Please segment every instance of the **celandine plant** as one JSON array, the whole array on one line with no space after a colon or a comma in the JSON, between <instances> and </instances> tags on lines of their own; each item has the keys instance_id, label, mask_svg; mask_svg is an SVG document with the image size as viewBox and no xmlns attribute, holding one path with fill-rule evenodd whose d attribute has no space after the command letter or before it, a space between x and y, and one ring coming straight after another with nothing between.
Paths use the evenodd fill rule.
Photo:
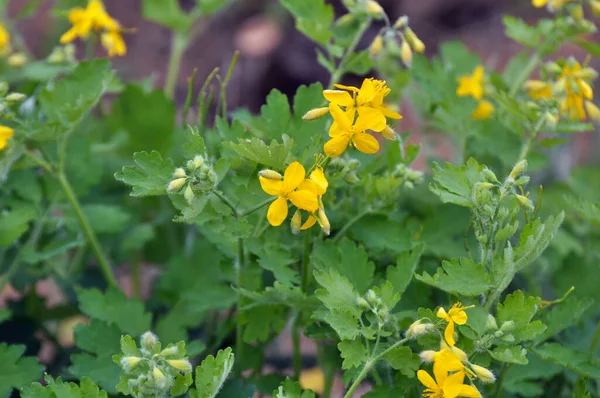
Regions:
<instances>
[{"instance_id":1,"label":"celandine plant","mask_svg":"<svg viewBox=\"0 0 600 398\"><path fill-rule=\"evenodd\" d=\"M270 92L259 115L227 109L227 87L235 71L237 52L224 74L217 67L197 89L195 73L188 79L188 95L179 113L172 98L184 52L212 15L236 2L197 0L187 13L175 1L142 0L143 18L172 30L172 43L164 89L120 80L105 57L127 55L126 37L136 30L123 27L100 0L91 0L57 12L63 17L60 44L43 59L32 60L13 21L4 17L0 32L0 192L0 292L15 291L20 298L0 310L0 331L7 341L0 344L0 397L105 397L117 394L136 397L333 397L600 397L598 349L600 303L595 302L600 271L600 170L596 167L559 167L560 184L552 179L552 148L567 144L575 133L594 130L600 112L594 100L594 57L600 56L600 46L591 40L600 6L598 0L532 1L534 7L546 7L549 16L532 26L515 17L505 16L506 34L525 48L497 72L458 42L441 44L438 57L424 57L425 45L404 16L393 22L374 0L344 0L345 14L338 17L324 0L280 0L279 4L293 16L297 29L317 44L317 62L330 73L329 83L300 86L291 101L277 89ZM427 143L407 145L400 103L417 110L424 121L422 130L439 132L453 144L453 162L440 164L427 158L425 172L410 167ZM272 355L279 335L291 336L291 354L281 359ZM60 293L59 305L47 304L36 287L46 283ZM555 55L566 43L583 49L563 59ZM84 42L86 59L77 58L74 43ZM37 361L40 343L53 355ZM26 20L34 6L17 16Z\"/></svg>"}]
</instances>

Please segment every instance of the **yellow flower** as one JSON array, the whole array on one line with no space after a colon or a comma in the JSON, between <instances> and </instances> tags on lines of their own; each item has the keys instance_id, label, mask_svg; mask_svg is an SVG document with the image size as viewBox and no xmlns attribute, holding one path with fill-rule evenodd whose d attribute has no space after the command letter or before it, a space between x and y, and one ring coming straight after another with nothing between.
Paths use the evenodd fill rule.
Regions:
<instances>
[{"instance_id":1,"label":"yellow flower","mask_svg":"<svg viewBox=\"0 0 600 398\"><path fill-rule=\"evenodd\" d=\"M325 143L324 148L325 153L331 157L337 157L341 155L349 145L352 145L361 152L367 154L375 154L379 149L379 143L376 138L366 132L367 128L377 131L381 131L386 127L385 118L379 118L379 111L373 108L365 108L360 111L359 115L354 124L352 124L352 119L348 112L343 112L338 105L331 103L329 108L334 121L330 128L329 132L330 140Z\"/></svg>"},{"instance_id":2,"label":"yellow flower","mask_svg":"<svg viewBox=\"0 0 600 398\"><path fill-rule=\"evenodd\" d=\"M495 110L494 106L488 101L486 100L480 100L477 107L472 113L471 116L472 119L480 120L483 119L487 119L491 118L492 115Z\"/></svg>"},{"instance_id":3,"label":"yellow flower","mask_svg":"<svg viewBox=\"0 0 600 398\"><path fill-rule=\"evenodd\" d=\"M271 225L276 226L281 225L286 218L288 213L288 205L287 201L289 200L297 207L312 213L317 210L319 206L316 194L308 190L296 190L304 180L306 172L303 166L298 162L294 162L287 167L282 180L273 179L269 179L259 175L259 178L262 188L267 194L279 197L269 206L267 217Z\"/></svg>"},{"instance_id":4,"label":"yellow flower","mask_svg":"<svg viewBox=\"0 0 600 398\"><path fill-rule=\"evenodd\" d=\"M376 110L376 113L370 112L371 120L373 124L366 128L376 131L381 131L385 126L385 118L402 119L401 115L387 108L383 103L384 98L389 94L390 90L387 86L385 81L369 78L364 80L360 88L335 84L334 86L341 90L324 90L323 95L331 103L345 108L350 120L354 120L355 112L360 114L364 111ZM352 92L351 96L348 91Z\"/></svg>"},{"instance_id":5,"label":"yellow flower","mask_svg":"<svg viewBox=\"0 0 600 398\"><path fill-rule=\"evenodd\" d=\"M102 46L106 49L110 57L119 56L124 56L127 50L126 45L122 36L119 30L113 30L102 33L101 38L101 42Z\"/></svg>"},{"instance_id":6,"label":"yellow flower","mask_svg":"<svg viewBox=\"0 0 600 398\"><path fill-rule=\"evenodd\" d=\"M2 151L7 145L8 140L13 137L14 133L14 131L12 128L0 125L0 151Z\"/></svg>"},{"instance_id":7,"label":"yellow flower","mask_svg":"<svg viewBox=\"0 0 600 398\"><path fill-rule=\"evenodd\" d=\"M530 80L525 83L525 87L530 97L537 100L545 98L552 98L552 86L548 83L543 81L535 80Z\"/></svg>"},{"instance_id":8,"label":"yellow flower","mask_svg":"<svg viewBox=\"0 0 600 398\"><path fill-rule=\"evenodd\" d=\"M433 367L433 372L435 379L429 375L426 371L420 370L416 373L419 380L426 388L423 393L423 397L432 398L446 398L469 397L480 398L481 396L479 392L474 386L470 385L464 384L465 372L460 370L450 374L446 363L442 360L435 360Z\"/></svg>"},{"instance_id":9,"label":"yellow flower","mask_svg":"<svg viewBox=\"0 0 600 398\"><path fill-rule=\"evenodd\" d=\"M319 166L310 174L309 179L305 179L300 185L298 189L301 190L307 190L312 192L317 195L319 206L316 213L310 214L307 220L300 228L300 230L305 230L310 228L318 222L327 236L330 232L330 224L325 212L324 206L322 200L322 196L325 194L328 187L328 182L324 174L322 167ZM298 217L302 217L299 214Z\"/></svg>"},{"instance_id":10,"label":"yellow flower","mask_svg":"<svg viewBox=\"0 0 600 398\"><path fill-rule=\"evenodd\" d=\"M548 5L550 9L554 11L557 10L561 9L564 5L564 4L575 0L532 0L532 5L537 8L540 8L545 6Z\"/></svg>"},{"instance_id":11,"label":"yellow flower","mask_svg":"<svg viewBox=\"0 0 600 398\"><path fill-rule=\"evenodd\" d=\"M440 308L437 313L437 317L446 320L448 324L445 330L445 339L449 346L452 347L454 346L456 342L454 338L454 334L455 324L463 325L467 322L468 318L465 310L475 306L464 307L461 302L457 302L447 313L443 307Z\"/></svg>"},{"instance_id":12,"label":"yellow flower","mask_svg":"<svg viewBox=\"0 0 600 398\"><path fill-rule=\"evenodd\" d=\"M0 52L2 52L8 48L9 48L10 44L10 40L11 38L9 33L3 24L0 23Z\"/></svg>"},{"instance_id":13,"label":"yellow flower","mask_svg":"<svg viewBox=\"0 0 600 398\"><path fill-rule=\"evenodd\" d=\"M483 97L484 89L484 85L485 71L482 65L476 67L471 75L464 75L459 77L458 82L458 87L456 91L456 96L472 96L474 99L479 100Z\"/></svg>"}]
</instances>

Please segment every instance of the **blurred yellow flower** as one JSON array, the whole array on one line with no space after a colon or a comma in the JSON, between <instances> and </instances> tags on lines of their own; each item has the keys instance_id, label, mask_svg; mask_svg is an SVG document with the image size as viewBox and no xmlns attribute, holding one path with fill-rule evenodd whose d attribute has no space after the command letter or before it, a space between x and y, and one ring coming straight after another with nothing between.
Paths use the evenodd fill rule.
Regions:
<instances>
[{"instance_id":1,"label":"blurred yellow flower","mask_svg":"<svg viewBox=\"0 0 600 398\"><path fill-rule=\"evenodd\" d=\"M298 162L294 162L287 167L281 180L266 178L260 175L259 179L262 188L267 194L278 197L269 207L267 214L267 218L271 225L276 226L281 225L286 218L288 213L288 199L293 204L300 209L312 212L316 212L319 206L317 196L314 192L304 189L297 189L305 179L306 172L303 166Z\"/></svg>"},{"instance_id":2,"label":"blurred yellow flower","mask_svg":"<svg viewBox=\"0 0 600 398\"><path fill-rule=\"evenodd\" d=\"M525 88L530 96L534 99L538 100L544 98L552 98L552 86L548 83L543 81L537 80L530 80L525 83Z\"/></svg>"},{"instance_id":3,"label":"blurred yellow flower","mask_svg":"<svg viewBox=\"0 0 600 398\"><path fill-rule=\"evenodd\" d=\"M0 52L2 52L9 48L10 44L11 37L8 31L4 25L0 23Z\"/></svg>"},{"instance_id":4,"label":"blurred yellow flower","mask_svg":"<svg viewBox=\"0 0 600 398\"><path fill-rule=\"evenodd\" d=\"M455 324L463 325L467 322L468 318L465 310L475 306L464 307L461 302L457 302L447 313L443 307L440 307L436 315L437 317L445 320L448 324L445 330L445 339L448 345L452 348L456 343L454 336Z\"/></svg>"},{"instance_id":5,"label":"blurred yellow flower","mask_svg":"<svg viewBox=\"0 0 600 398\"><path fill-rule=\"evenodd\" d=\"M479 100L483 97L484 89L484 85L485 71L483 66L480 65L476 67L471 75L463 75L458 78L458 87L456 91L456 96L472 96L474 99Z\"/></svg>"},{"instance_id":6,"label":"blurred yellow flower","mask_svg":"<svg viewBox=\"0 0 600 398\"><path fill-rule=\"evenodd\" d=\"M381 119L379 110L372 108L365 108L361 110L354 124L352 122L353 113L342 111L338 105L331 103L329 108L334 121L329 131L330 140L324 144L324 152L331 157L337 157L341 155L350 144L361 152L367 154L375 154L379 149L379 143L376 138L365 132L369 129L377 131L383 130L386 126L385 118Z\"/></svg>"},{"instance_id":7,"label":"blurred yellow flower","mask_svg":"<svg viewBox=\"0 0 600 398\"><path fill-rule=\"evenodd\" d=\"M494 106L490 102L486 100L480 100L477 107L471 114L471 118L477 120L486 119L490 119L495 110Z\"/></svg>"},{"instance_id":8,"label":"blurred yellow flower","mask_svg":"<svg viewBox=\"0 0 600 398\"><path fill-rule=\"evenodd\" d=\"M317 195L319 206L317 212L309 215L307 220L300 228L300 230L305 230L310 228L318 222L325 234L329 236L330 230L330 224L325 212L324 206L322 200L322 196L325 194L328 187L328 182L324 174L323 168L318 165L315 170L311 172L310 176L301 183L298 189L301 190L309 190Z\"/></svg>"},{"instance_id":9,"label":"blurred yellow flower","mask_svg":"<svg viewBox=\"0 0 600 398\"><path fill-rule=\"evenodd\" d=\"M12 128L0 125L0 151L2 151L7 145L8 140L13 137L14 133L14 131Z\"/></svg>"},{"instance_id":10,"label":"blurred yellow flower","mask_svg":"<svg viewBox=\"0 0 600 398\"><path fill-rule=\"evenodd\" d=\"M537 8L540 8L546 6L547 4L549 8L554 11L561 9L565 4L566 3L574 1L575 0L532 0L532 5Z\"/></svg>"},{"instance_id":11,"label":"blurred yellow flower","mask_svg":"<svg viewBox=\"0 0 600 398\"><path fill-rule=\"evenodd\" d=\"M106 49L110 57L119 56L124 56L127 50L126 45L122 36L118 30L113 30L106 32L102 33L101 38L101 42L102 46Z\"/></svg>"}]
</instances>

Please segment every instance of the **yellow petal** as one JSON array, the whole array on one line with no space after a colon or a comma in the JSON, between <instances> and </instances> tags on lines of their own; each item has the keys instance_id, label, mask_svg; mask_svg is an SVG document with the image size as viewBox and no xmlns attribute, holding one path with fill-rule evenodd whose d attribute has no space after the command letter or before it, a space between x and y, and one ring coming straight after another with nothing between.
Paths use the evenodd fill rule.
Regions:
<instances>
[{"instance_id":1,"label":"yellow petal","mask_svg":"<svg viewBox=\"0 0 600 398\"><path fill-rule=\"evenodd\" d=\"M301 230L305 230L310 228L315 225L317 221L315 217L311 215L310 215L308 219L306 221L300 228Z\"/></svg>"},{"instance_id":2,"label":"yellow petal","mask_svg":"<svg viewBox=\"0 0 600 398\"><path fill-rule=\"evenodd\" d=\"M341 130L346 131L351 131L352 122L349 118L341 109L338 105L331 103L329 107L330 112L334 120L338 125Z\"/></svg>"},{"instance_id":3,"label":"yellow petal","mask_svg":"<svg viewBox=\"0 0 600 398\"><path fill-rule=\"evenodd\" d=\"M13 137L14 133L14 131L12 128L5 126L0 126L0 139L5 140L9 139L9 138Z\"/></svg>"},{"instance_id":4,"label":"yellow petal","mask_svg":"<svg viewBox=\"0 0 600 398\"><path fill-rule=\"evenodd\" d=\"M448 376L447 377L442 386L443 391L444 395L443 394L444 398L454 398L458 397L462 389L465 373L461 371L455 373ZM442 384L439 379L437 383Z\"/></svg>"},{"instance_id":5,"label":"yellow petal","mask_svg":"<svg viewBox=\"0 0 600 398\"><path fill-rule=\"evenodd\" d=\"M427 372L423 370L419 370L417 373L417 377L422 384L426 387L433 390L437 389L438 387L435 381Z\"/></svg>"},{"instance_id":6,"label":"yellow petal","mask_svg":"<svg viewBox=\"0 0 600 398\"><path fill-rule=\"evenodd\" d=\"M595 104L590 101L585 101L585 108L589 118L597 122L600 122L600 110Z\"/></svg>"},{"instance_id":7,"label":"yellow petal","mask_svg":"<svg viewBox=\"0 0 600 398\"><path fill-rule=\"evenodd\" d=\"M331 126L328 133L331 138L340 136L341 135L348 132L341 129L340 125L336 122L334 121Z\"/></svg>"},{"instance_id":8,"label":"yellow petal","mask_svg":"<svg viewBox=\"0 0 600 398\"><path fill-rule=\"evenodd\" d=\"M367 107L361 107L357 110L359 115L354 126L354 131L359 132L367 130L371 130L379 132L383 130L387 126L385 117L382 112L378 109Z\"/></svg>"},{"instance_id":9,"label":"yellow petal","mask_svg":"<svg viewBox=\"0 0 600 398\"><path fill-rule=\"evenodd\" d=\"M325 177L324 172L322 167L319 166L311 173L309 178L316 184L319 190L317 193L319 196L323 195L326 191L328 187L328 182L326 178Z\"/></svg>"},{"instance_id":10,"label":"yellow petal","mask_svg":"<svg viewBox=\"0 0 600 398\"><path fill-rule=\"evenodd\" d=\"M481 398L481 394L477 389L477 388L471 385L468 385L462 384L460 392L458 396L460 397L475 398Z\"/></svg>"},{"instance_id":11,"label":"yellow petal","mask_svg":"<svg viewBox=\"0 0 600 398\"><path fill-rule=\"evenodd\" d=\"M385 117L386 117L394 119L402 119L402 115L384 106L382 106L379 108Z\"/></svg>"},{"instance_id":12,"label":"yellow petal","mask_svg":"<svg viewBox=\"0 0 600 398\"><path fill-rule=\"evenodd\" d=\"M437 312L436 315L437 317L442 319L447 320L449 319L448 315L446 311L443 307L440 307Z\"/></svg>"},{"instance_id":13,"label":"yellow petal","mask_svg":"<svg viewBox=\"0 0 600 398\"><path fill-rule=\"evenodd\" d=\"M548 0L532 0L532 5L537 8L539 8L543 7L547 4Z\"/></svg>"},{"instance_id":14,"label":"yellow petal","mask_svg":"<svg viewBox=\"0 0 600 398\"><path fill-rule=\"evenodd\" d=\"M281 225L286 218L288 213L288 208L287 201L284 197L280 197L271 204L268 209L267 218L269 222L272 226L277 226Z\"/></svg>"},{"instance_id":15,"label":"yellow petal","mask_svg":"<svg viewBox=\"0 0 600 398\"><path fill-rule=\"evenodd\" d=\"M583 95L586 99L591 100L593 97L593 91L591 86L585 81L581 79L577 79L576 81Z\"/></svg>"},{"instance_id":16,"label":"yellow petal","mask_svg":"<svg viewBox=\"0 0 600 398\"><path fill-rule=\"evenodd\" d=\"M274 196L278 196L282 193L283 189L283 182L278 180L269 179L261 176L259 176L259 180L263 191L270 195Z\"/></svg>"},{"instance_id":17,"label":"yellow petal","mask_svg":"<svg viewBox=\"0 0 600 398\"><path fill-rule=\"evenodd\" d=\"M324 151L328 156L332 157L337 157L341 155L345 151L349 144L351 137L350 135L342 135L333 138L326 142L324 146Z\"/></svg>"},{"instance_id":18,"label":"yellow petal","mask_svg":"<svg viewBox=\"0 0 600 398\"><path fill-rule=\"evenodd\" d=\"M451 317L455 323L459 325L463 325L467 322L468 318L466 312L461 310L456 313L451 315Z\"/></svg>"},{"instance_id":19,"label":"yellow petal","mask_svg":"<svg viewBox=\"0 0 600 398\"><path fill-rule=\"evenodd\" d=\"M360 89L354 86L348 86L340 84L334 84L334 87L344 90L346 90L358 93Z\"/></svg>"},{"instance_id":20,"label":"yellow petal","mask_svg":"<svg viewBox=\"0 0 600 398\"><path fill-rule=\"evenodd\" d=\"M285 193L289 193L298 187L302 182L305 178L306 173L304 167L299 162L295 161L289 165L285 171L283 181Z\"/></svg>"},{"instance_id":21,"label":"yellow petal","mask_svg":"<svg viewBox=\"0 0 600 398\"><path fill-rule=\"evenodd\" d=\"M78 37L78 33L74 26L60 37L60 42L61 44L65 44L69 43L73 41Z\"/></svg>"},{"instance_id":22,"label":"yellow petal","mask_svg":"<svg viewBox=\"0 0 600 398\"><path fill-rule=\"evenodd\" d=\"M354 106L354 101L351 95L347 91L337 90L324 90L323 93L324 97L332 104L335 104L341 106Z\"/></svg>"},{"instance_id":23,"label":"yellow petal","mask_svg":"<svg viewBox=\"0 0 600 398\"><path fill-rule=\"evenodd\" d=\"M494 106L490 102L485 100L481 100L478 104L477 108L471 113L471 118L475 120L482 120L491 118L491 117L495 110Z\"/></svg>"},{"instance_id":24,"label":"yellow petal","mask_svg":"<svg viewBox=\"0 0 600 398\"><path fill-rule=\"evenodd\" d=\"M461 360L454 352L449 349L442 349L442 350L434 354L434 361L444 368L448 371L456 371L463 370L464 366Z\"/></svg>"},{"instance_id":25,"label":"yellow petal","mask_svg":"<svg viewBox=\"0 0 600 398\"><path fill-rule=\"evenodd\" d=\"M454 323L451 319L448 323L447 327L446 327L444 335L447 343L450 347L453 347L456 343L456 342L454 338L454 332L455 326L454 328Z\"/></svg>"},{"instance_id":26,"label":"yellow petal","mask_svg":"<svg viewBox=\"0 0 600 398\"><path fill-rule=\"evenodd\" d=\"M448 370L447 368L443 366L443 364L438 361L434 361L433 369L433 373L437 383L438 387L442 387L444 384L446 380L448 374Z\"/></svg>"},{"instance_id":27,"label":"yellow petal","mask_svg":"<svg viewBox=\"0 0 600 398\"><path fill-rule=\"evenodd\" d=\"M365 104L373 100L377 94L375 87L371 79L364 79L363 83L360 89L356 100L358 105Z\"/></svg>"},{"instance_id":28,"label":"yellow petal","mask_svg":"<svg viewBox=\"0 0 600 398\"><path fill-rule=\"evenodd\" d=\"M76 8L71 9L68 14L68 19L71 24L75 24L83 20L88 18L85 10L81 8L76 7Z\"/></svg>"},{"instance_id":29,"label":"yellow petal","mask_svg":"<svg viewBox=\"0 0 600 398\"><path fill-rule=\"evenodd\" d=\"M311 212L315 212L318 208L318 201L317 196L315 193L308 190L300 190L289 193L287 197L295 206L303 210Z\"/></svg>"},{"instance_id":30,"label":"yellow petal","mask_svg":"<svg viewBox=\"0 0 600 398\"><path fill-rule=\"evenodd\" d=\"M361 152L367 154L373 154L378 152L379 148L379 143L376 138L369 134L365 133L358 133L353 136L353 142L355 147Z\"/></svg>"}]
</instances>

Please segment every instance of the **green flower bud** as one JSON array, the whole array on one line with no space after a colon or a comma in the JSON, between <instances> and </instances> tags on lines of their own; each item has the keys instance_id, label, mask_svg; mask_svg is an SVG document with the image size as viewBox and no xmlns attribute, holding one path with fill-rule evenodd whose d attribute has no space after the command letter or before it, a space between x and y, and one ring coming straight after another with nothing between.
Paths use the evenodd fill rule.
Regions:
<instances>
[{"instance_id":1,"label":"green flower bud","mask_svg":"<svg viewBox=\"0 0 600 398\"><path fill-rule=\"evenodd\" d=\"M471 363L471 368L475 374L480 379L482 383L491 383L495 382L496 378L494 374L488 369L478 365L472 364Z\"/></svg>"},{"instance_id":2,"label":"green flower bud","mask_svg":"<svg viewBox=\"0 0 600 398\"><path fill-rule=\"evenodd\" d=\"M140 340L140 344L143 349L148 351L152 351L156 346L159 342L158 338L156 335L149 331L147 331L141 336Z\"/></svg>"},{"instance_id":3,"label":"green flower bud","mask_svg":"<svg viewBox=\"0 0 600 398\"><path fill-rule=\"evenodd\" d=\"M320 107L322 108L316 108L312 109L305 113L302 117L303 120L307 121L314 120L320 118L328 113L329 113L329 108L325 107Z\"/></svg>"},{"instance_id":4,"label":"green flower bud","mask_svg":"<svg viewBox=\"0 0 600 398\"><path fill-rule=\"evenodd\" d=\"M495 330L499 328L498 327L496 320L494 316L490 314L488 314L486 322L486 327L489 331L489 329Z\"/></svg>"},{"instance_id":5,"label":"green flower bud","mask_svg":"<svg viewBox=\"0 0 600 398\"><path fill-rule=\"evenodd\" d=\"M360 178L357 176L355 172L348 172L344 177L344 179L347 183L352 185L360 182Z\"/></svg>"},{"instance_id":6,"label":"green flower bud","mask_svg":"<svg viewBox=\"0 0 600 398\"><path fill-rule=\"evenodd\" d=\"M515 342L515 337L511 334L507 334L502 337L501 336L501 340L505 341L506 342L511 343Z\"/></svg>"},{"instance_id":7,"label":"green flower bud","mask_svg":"<svg viewBox=\"0 0 600 398\"><path fill-rule=\"evenodd\" d=\"M418 320L410 325L406 333L406 337L410 339L415 339L420 336L430 333L435 327L432 323L422 323L422 320Z\"/></svg>"},{"instance_id":8,"label":"green flower bud","mask_svg":"<svg viewBox=\"0 0 600 398\"><path fill-rule=\"evenodd\" d=\"M168 186L167 191L170 193L176 192L180 190L185 184L187 180L186 178L178 178L171 181Z\"/></svg>"},{"instance_id":9,"label":"green flower bud","mask_svg":"<svg viewBox=\"0 0 600 398\"><path fill-rule=\"evenodd\" d=\"M186 201L187 201L190 205L193 199L194 199L195 195L192 188L190 184L189 183L184 192L184 197Z\"/></svg>"},{"instance_id":10,"label":"green flower bud","mask_svg":"<svg viewBox=\"0 0 600 398\"><path fill-rule=\"evenodd\" d=\"M530 180L530 177L528 176L523 176L521 177L515 181L515 184L518 186L523 186L528 184Z\"/></svg>"},{"instance_id":11,"label":"green flower bud","mask_svg":"<svg viewBox=\"0 0 600 398\"><path fill-rule=\"evenodd\" d=\"M358 297L356 301L356 304L360 307L365 309L369 309L370 307L369 303L362 297Z\"/></svg>"},{"instance_id":12,"label":"green flower bud","mask_svg":"<svg viewBox=\"0 0 600 398\"><path fill-rule=\"evenodd\" d=\"M371 305L375 305L378 297L377 296L375 292L373 290L369 289L366 294L366 299Z\"/></svg>"},{"instance_id":13,"label":"green flower bud","mask_svg":"<svg viewBox=\"0 0 600 398\"><path fill-rule=\"evenodd\" d=\"M159 355L166 357L177 355L179 352L179 350L177 346L171 346L162 350Z\"/></svg>"},{"instance_id":14,"label":"green flower bud","mask_svg":"<svg viewBox=\"0 0 600 398\"><path fill-rule=\"evenodd\" d=\"M494 337L499 338L503 337L505 333L500 330L499 330L494 333Z\"/></svg>"},{"instance_id":15,"label":"green flower bud","mask_svg":"<svg viewBox=\"0 0 600 398\"><path fill-rule=\"evenodd\" d=\"M547 71L553 74L561 74L562 72L562 68L555 62L550 61L545 64L545 67Z\"/></svg>"},{"instance_id":16,"label":"green flower bud","mask_svg":"<svg viewBox=\"0 0 600 398\"><path fill-rule=\"evenodd\" d=\"M523 195L515 194L515 196L520 205L525 208L532 210L534 209L534 206L531 200Z\"/></svg>"},{"instance_id":17,"label":"green flower bud","mask_svg":"<svg viewBox=\"0 0 600 398\"><path fill-rule=\"evenodd\" d=\"M20 93L14 92L5 97L5 100L10 103L20 102L24 100L26 97L24 94Z\"/></svg>"},{"instance_id":18,"label":"green flower bud","mask_svg":"<svg viewBox=\"0 0 600 398\"><path fill-rule=\"evenodd\" d=\"M120 361L121 366L126 373L128 373L135 369L137 366L142 360L142 358L133 356L125 356L127 357L122 357Z\"/></svg>"},{"instance_id":19,"label":"green flower bud","mask_svg":"<svg viewBox=\"0 0 600 398\"><path fill-rule=\"evenodd\" d=\"M379 3L373 0L367 0L366 7L367 13L371 16L377 19L378 19L382 18L385 12Z\"/></svg>"},{"instance_id":20,"label":"green flower bud","mask_svg":"<svg viewBox=\"0 0 600 398\"><path fill-rule=\"evenodd\" d=\"M296 235L300 232L301 224L302 226L302 218L300 210L297 210L294 214L291 220L291 227L292 233Z\"/></svg>"},{"instance_id":21,"label":"green flower bud","mask_svg":"<svg viewBox=\"0 0 600 398\"><path fill-rule=\"evenodd\" d=\"M408 25L409 20L408 16L404 15L404 16L399 17L396 21L393 26L394 29L398 30Z\"/></svg>"},{"instance_id":22,"label":"green flower bud","mask_svg":"<svg viewBox=\"0 0 600 398\"><path fill-rule=\"evenodd\" d=\"M167 363L173 368L185 373L189 372L192 370L192 366L190 362L188 360L184 359L179 359L177 360L168 360Z\"/></svg>"},{"instance_id":23,"label":"green flower bud","mask_svg":"<svg viewBox=\"0 0 600 398\"><path fill-rule=\"evenodd\" d=\"M499 182L494 172L487 168L486 168L482 171L482 175L486 180L486 181L494 183L499 183Z\"/></svg>"},{"instance_id":24,"label":"green flower bud","mask_svg":"<svg viewBox=\"0 0 600 398\"><path fill-rule=\"evenodd\" d=\"M186 173L184 169L182 168L177 168L174 172L173 176L176 178L181 178L186 177Z\"/></svg>"},{"instance_id":25,"label":"green flower bud","mask_svg":"<svg viewBox=\"0 0 600 398\"><path fill-rule=\"evenodd\" d=\"M196 168L193 160L190 160L188 161L186 166L189 171L194 171Z\"/></svg>"},{"instance_id":26,"label":"green flower bud","mask_svg":"<svg viewBox=\"0 0 600 398\"><path fill-rule=\"evenodd\" d=\"M501 326L500 330L506 333L507 332L514 330L515 325L514 321L505 321Z\"/></svg>"},{"instance_id":27,"label":"green flower bud","mask_svg":"<svg viewBox=\"0 0 600 398\"><path fill-rule=\"evenodd\" d=\"M435 357L436 351L430 350L426 350L419 353L419 356L424 363L433 363Z\"/></svg>"},{"instance_id":28,"label":"green flower bud","mask_svg":"<svg viewBox=\"0 0 600 398\"><path fill-rule=\"evenodd\" d=\"M520 161L514 166L509 175L510 178L515 179L526 169L527 165L527 159L526 161L525 159Z\"/></svg>"},{"instance_id":29,"label":"green flower bud","mask_svg":"<svg viewBox=\"0 0 600 398\"><path fill-rule=\"evenodd\" d=\"M161 388L165 388L167 384L167 380L164 373L158 368L154 367L152 371L152 373L153 379L157 387Z\"/></svg>"}]
</instances>

